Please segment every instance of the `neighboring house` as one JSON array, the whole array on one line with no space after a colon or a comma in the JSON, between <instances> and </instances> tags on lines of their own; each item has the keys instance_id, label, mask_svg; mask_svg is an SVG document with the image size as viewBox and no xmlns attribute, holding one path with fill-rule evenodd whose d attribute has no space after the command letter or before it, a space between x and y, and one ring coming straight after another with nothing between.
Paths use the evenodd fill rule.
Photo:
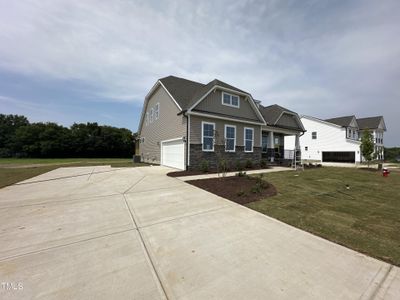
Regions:
<instances>
[{"instance_id":1,"label":"neighboring house","mask_svg":"<svg viewBox=\"0 0 400 300\"><path fill-rule=\"evenodd\" d=\"M386 127L383 116L375 116L377 117L358 118L357 121L359 127L360 133L360 137L365 130L370 130L373 136L374 142L374 154L378 160L384 160L384 132L386 131Z\"/></svg>"},{"instance_id":2,"label":"neighboring house","mask_svg":"<svg viewBox=\"0 0 400 300\"><path fill-rule=\"evenodd\" d=\"M323 120L309 116L301 116L301 120L307 132L299 138L303 161L318 162L360 163L364 160L360 151L361 139L362 133L369 128L373 133L377 159L383 159L383 133L386 129L383 117L375 117L358 119L354 115L350 116L340 117ZM292 140L287 140L286 145L294 144Z\"/></svg>"},{"instance_id":3,"label":"neighboring house","mask_svg":"<svg viewBox=\"0 0 400 300\"><path fill-rule=\"evenodd\" d=\"M276 159L280 161L290 156L284 152L284 135L295 135L298 142L300 134L305 131L299 117L296 113L276 105L264 107L247 92L216 79L206 84L172 76L169 76L158 80L146 96L138 129L140 142L138 152L144 162L155 163L179 169L198 169L204 161L208 162L210 168L216 168L219 159L225 159L232 169L239 162L243 164L250 159L254 165L259 164L262 158L274 162Z\"/></svg>"},{"instance_id":4,"label":"neighboring house","mask_svg":"<svg viewBox=\"0 0 400 300\"><path fill-rule=\"evenodd\" d=\"M351 116L324 120L309 116L301 116L301 120L307 131L304 135L300 137L300 142L303 160L323 162L333 162L356 163L361 161L360 145L357 122L355 116Z\"/></svg>"}]
</instances>

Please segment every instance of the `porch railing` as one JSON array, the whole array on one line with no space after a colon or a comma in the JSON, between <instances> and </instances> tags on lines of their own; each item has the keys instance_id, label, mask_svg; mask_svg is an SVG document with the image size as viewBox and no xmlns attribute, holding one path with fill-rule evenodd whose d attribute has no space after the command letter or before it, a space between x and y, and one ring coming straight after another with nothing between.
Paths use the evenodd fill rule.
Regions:
<instances>
[{"instance_id":1,"label":"porch railing","mask_svg":"<svg viewBox=\"0 0 400 300\"><path fill-rule=\"evenodd\" d=\"M293 160L295 155L295 150L286 150L285 148L283 158L286 159L288 159Z\"/></svg>"}]
</instances>

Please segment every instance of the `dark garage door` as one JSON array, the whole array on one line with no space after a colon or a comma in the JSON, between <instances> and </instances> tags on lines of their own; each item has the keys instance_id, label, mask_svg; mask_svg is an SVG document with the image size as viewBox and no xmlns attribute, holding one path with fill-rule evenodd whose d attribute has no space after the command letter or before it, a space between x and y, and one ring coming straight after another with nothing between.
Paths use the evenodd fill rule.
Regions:
<instances>
[{"instance_id":1,"label":"dark garage door","mask_svg":"<svg viewBox=\"0 0 400 300\"><path fill-rule=\"evenodd\" d=\"M322 152L322 161L325 162L336 162L351 163L355 163L355 152Z\"/></svg>"}]
</instances>

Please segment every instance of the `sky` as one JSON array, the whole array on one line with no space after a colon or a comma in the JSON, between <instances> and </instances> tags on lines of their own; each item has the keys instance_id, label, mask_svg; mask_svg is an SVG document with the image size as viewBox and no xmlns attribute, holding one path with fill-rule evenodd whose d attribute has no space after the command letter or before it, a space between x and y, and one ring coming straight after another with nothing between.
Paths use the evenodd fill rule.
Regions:
<instances>
[{"instance_id":1,"label":"sky","mask_svg":"<svg viewBox=\"0 0 400 300\"><path fill-rule=\"evenodd\" d=\"M322 119L348 115L360 117L383 115L388 129L384 141L386 146L400 146L400 0L309 1L244 1L138 1L60 0L16 1L0 0L0 113L25 114L32 122L49 121L69 126L76 122L92 122L137 130L144 98L157 79L171 75L205 83L217 78L250 93L264 105L278 104L301 114L314 116Z\"/></svg>"}]
</instances>

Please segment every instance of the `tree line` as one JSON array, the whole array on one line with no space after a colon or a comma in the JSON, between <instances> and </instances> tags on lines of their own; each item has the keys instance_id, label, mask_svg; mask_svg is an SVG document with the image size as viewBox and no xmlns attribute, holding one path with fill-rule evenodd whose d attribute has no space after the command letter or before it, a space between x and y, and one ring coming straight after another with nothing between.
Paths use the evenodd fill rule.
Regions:
<instances>
[{"instance_id":1,"label":"tree line","mask_svg":"<svg viewBox=\"0 0 400 300\"><path fill-rule=\"evenodd\" d=\"M393 147L391 148L385 148L384 151L385 151L384 154L385 160L393 162L400 162L400 147Z\"/></svg>"},{"instance_id":2,"label":"tree line","mask_svg":"<svg viewBox=\"0 0 400 300\"><path fill-rule=\"evenodd\" d=\"M10 115L0 114L0 157L20 157L43 158L88 157L100 158L101 157L132 157L134 151L135 135L129 129L116 127L99 125L96 123L75 123L68 128L52 122L42 123L43 122L31 123L25 116L17 115Z\"/></svg>"}]
</instances>

